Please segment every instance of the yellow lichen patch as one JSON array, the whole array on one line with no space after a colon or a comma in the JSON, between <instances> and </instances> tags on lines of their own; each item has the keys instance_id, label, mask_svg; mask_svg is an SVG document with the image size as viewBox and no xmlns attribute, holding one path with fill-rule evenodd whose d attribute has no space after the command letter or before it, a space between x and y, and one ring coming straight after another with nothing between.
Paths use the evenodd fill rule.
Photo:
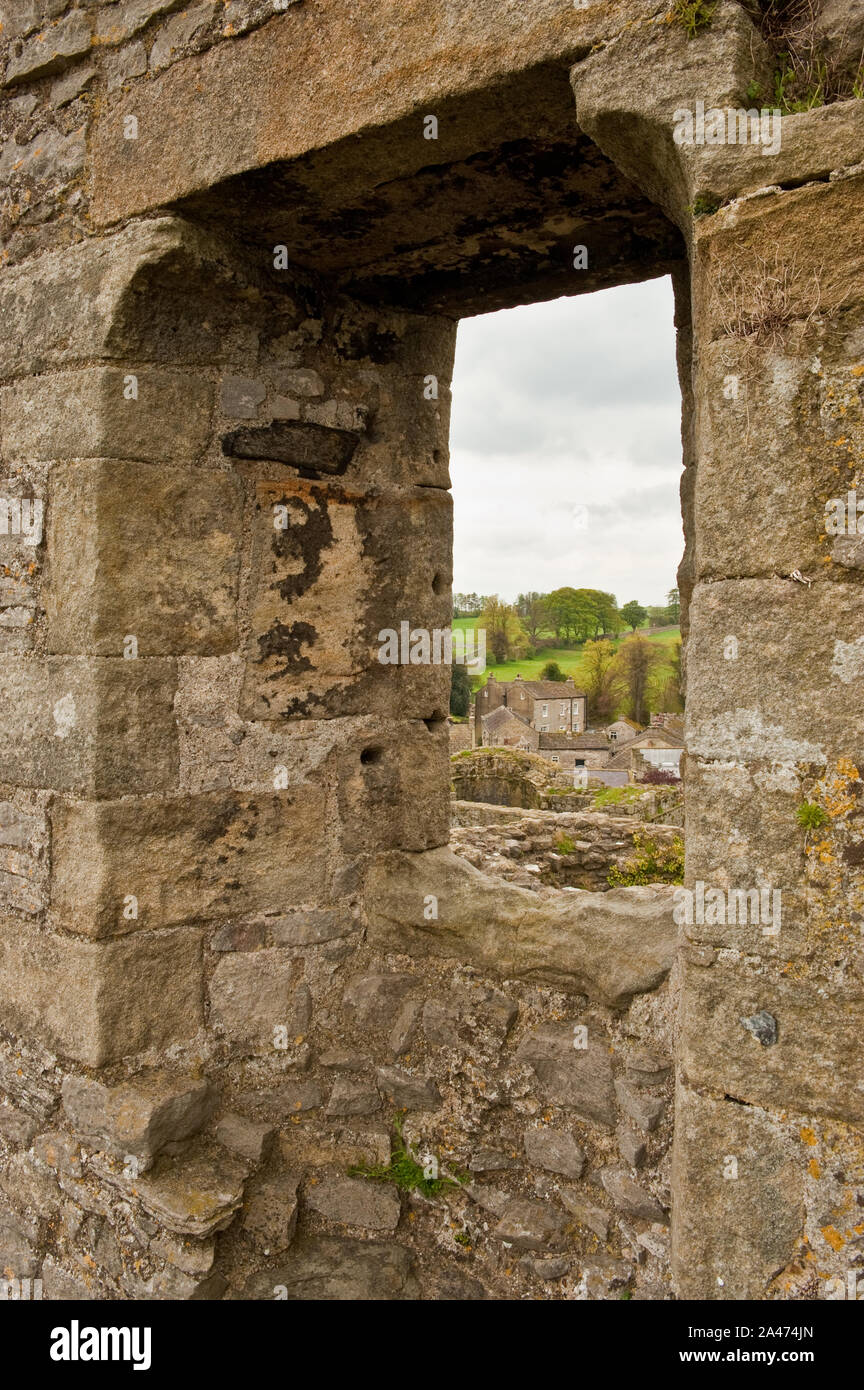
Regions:
<instances>
[{"instance_id":1,"label":"yellow lichen patch","mask_svg":"<svg viewBox=\"0 0 864 1390\"><path fill-rule=\"evenodd\" d=\"M813 1178L816 1179L820 1178L821 1174L820 1166L817 1160L814 1158L810 1160L808 1167L808 1171Z\"/></svg>"},{"instance_id":2,"label":"yellow lichen patch","mask_svg":"<svg viewBox=\"0 0 864 1390\"><path fill-rule=\"evenodd\" d=\"M859 377L864 376L864 363L862 363L850 368L850 374L854 377Z\"/></svg>"},{"instance_id":3,"label":"yellow lichen patch","mask_svg":"<svg viewBox=\"0 0 864 1390\"><path fill-rule=\"evenodd\" d=\"M815 1146L817 1142L817 1138L815 1132L810 1128L805 1126L800 1129L800 1137L801 1141L809 1146Z\"/></svg>"},{"instance_id":4,"label":"yellow lichen patch","mask_svg":"<svg viewBox=\"0 0 864 1390\"><path fill-rule=\"evenodd\" d=\"M821 1228L821 1232L825 1240L834 1250L838 1252L843 1249L846 1242L840 1233L832 1224Z\"/></svg>"}]
</instances>

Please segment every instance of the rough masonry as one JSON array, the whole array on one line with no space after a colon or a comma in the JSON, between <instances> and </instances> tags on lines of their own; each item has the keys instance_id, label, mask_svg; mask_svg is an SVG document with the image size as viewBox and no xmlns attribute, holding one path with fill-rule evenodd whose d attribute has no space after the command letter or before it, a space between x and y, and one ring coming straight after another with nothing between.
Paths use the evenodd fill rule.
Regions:
<instances>
[{"instance_id":1,"label":"rough masonry","mask_svg":"<svg viewBox=\"0 0 864 1390\"><path fill-rule=\"evenodd\" d=\"M675 111L696 105L737 108L771 85L776 56L753 5L719 0L710 22L691 36L663 0L503 3L307 0L2 0L0 445L6 525L0 537L0 1091L0 1263L6 1280L42 1279L45 1298L582 1298L817 1299L864 1266L862 716L862 558L855 536L826 533L825 504L860 485L864 442L864 104L852 95L782 118L782 146L675 143ZM671 887L535 892L482 872L450 851L446 667L379 665L375 636L403 619L430 630L450 622L449 381L460 316L664 275L675 277L683 407L687 706L687 887L782 888L785 925L776 938L754 923L675 922ZM401 1141L440 1179L431 1196L374 1178Z\"/></svg>"}]
</instances>

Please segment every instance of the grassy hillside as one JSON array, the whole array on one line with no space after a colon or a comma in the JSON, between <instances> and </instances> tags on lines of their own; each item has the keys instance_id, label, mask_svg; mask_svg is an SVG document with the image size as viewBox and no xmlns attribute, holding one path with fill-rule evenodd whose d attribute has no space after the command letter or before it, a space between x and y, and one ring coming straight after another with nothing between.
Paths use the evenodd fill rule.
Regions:
<instances>
[{"instance_id":1,"label":"grassy hillside","mask_svg":"<svg viewBox=\"0 0 864 1390\"><path fill-rule=\"evenodd\" d=\"M536 658L496 663L491 660L491 652L487 653L490 660L482 679L478 680L472 676L472 687L483 682L488 674L494 674L497 680L510 681L520 674L526 679L538 679L543 668L549 660L557 662L565 676L573 676L575 684L579 687L582 668L582 648L556 648L545 648ZM654 632L643 629L640 633L650 641L670 648L680 637L680 630L677 626L660 629ZM471 630L477 626L476 618L458 618L453 621L453 629ZM611 642L616 651L627 634L622 634L620 638ZM658 676L665 673L665 667L658 667Z\"/></svg>"}]
</instances>

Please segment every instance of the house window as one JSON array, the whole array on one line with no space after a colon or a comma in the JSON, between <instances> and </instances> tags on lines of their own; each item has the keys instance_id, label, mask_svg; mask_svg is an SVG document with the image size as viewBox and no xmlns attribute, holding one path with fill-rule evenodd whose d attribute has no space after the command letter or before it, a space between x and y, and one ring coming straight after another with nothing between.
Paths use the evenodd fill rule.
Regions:
<instances>
[{"instance_id":1,"label":"house window","mask_svg":"<svg viewBox=\"0 0 864 1390\"><path fill-rule=\"evenodd\" d=\"M548 725L542 725L540 729L540 732L548 732Z\"/></svg>"},{"instance_id":2,"label":"house window","mask_svg":"<svg viewBox=\"0 0 864 1390\"><path fill-rule=\"evenodd\" d=\"M564 701L562 701L560 707L560 712L563 717L567 714L567 703Z\"/></svg>"},{"instance_id":3,"label":"house window","mask_svg":"<svg viewBox=\"0 0 864 1390\"><path fill-rule=\"evenodd\" d=\"M584 759L574 759L574 767L585 767L586 764Z\"/></svg>"},{"instance_id":4,"label":"house window","mask_svg":"<svg viewBox=\"0 0 864 1390\"><path fill-rule=\"evenodd\" d=\"M560 759L558 755L551 755L550 761L553 763L559 763Z\"/></svg>"},{"instance_id":5,"label":"house window","mask_svg":"<svg viewBox=\"0 0 864 1390\"><path fill-rule=\"evenodd\" d=\"M617 741L618 734L617 731L609 731L609 737L611 741Z\"/></svg>"},{"instance_id":6,"label":"house window","mask_svg":"<svg viewBox=\"0 0 864 1390\"><path fill-rule=\"evenodd\" d=\"M544 703L542 707L542 717L547 717L549 709L548 703Z\"/></svg>"},{"instance_id":7,"label":"house window","mask_svg":"<svg viewBox=\"0 0 864 1390\"><path fill-rule=\"evenodd\" d=\"M520 699L523 700L525 699L525 693L524 691L520 691Z\"/></svg>"}]
</instances>

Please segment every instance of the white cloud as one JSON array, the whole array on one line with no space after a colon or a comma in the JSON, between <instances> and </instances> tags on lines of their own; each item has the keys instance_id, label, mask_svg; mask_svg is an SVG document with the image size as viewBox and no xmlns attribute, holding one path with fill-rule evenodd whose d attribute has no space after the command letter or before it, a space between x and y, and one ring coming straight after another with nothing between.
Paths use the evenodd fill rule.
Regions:
<instances>
[{"instance_id":1,"label":"white cloud","mask_svg":"<svg viewBox=\"0 0 864 1390\"><path fill-rule=\"evenodd\" d=\"M492 591L512 599L520 589L548 590L566 584L611 590L622 603L634 597L647 604L663 604L683 551L683 537L678 490L681 469L680 396L676 372L671 281L664 279L462 320L458 330L451 431L451 471L455 508L455 590Z\"/></svg>"}]
</instances>

